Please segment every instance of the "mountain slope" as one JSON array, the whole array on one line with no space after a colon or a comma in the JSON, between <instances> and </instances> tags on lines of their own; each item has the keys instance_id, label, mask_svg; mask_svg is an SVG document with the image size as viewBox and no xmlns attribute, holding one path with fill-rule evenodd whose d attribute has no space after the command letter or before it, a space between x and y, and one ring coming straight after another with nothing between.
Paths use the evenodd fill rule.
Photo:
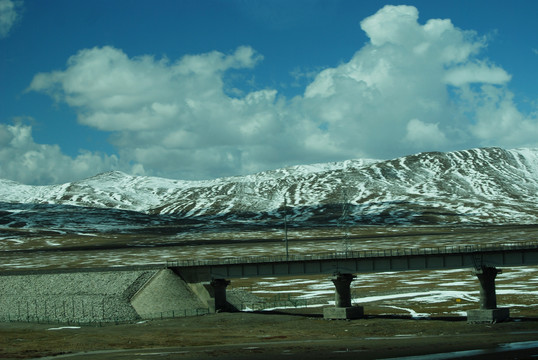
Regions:
<instances>
[{"instance_id":1,"label":"mountain slope","mask_svg":"<svg viewBox=\"0 0 538 360\"><path fill-rule=\"evenodd\" d=\"M286 211L292 225L321 226L340 223L369 224L396 224L535 223L538 213L538 149L503 150L497 147L444 153L422 153L386 161L352 160L336 163L292 167L245 176L202 181L184 181L147 177L136 177L117 172L105 173L82 181L52 186L27 186L0 179L0 198L4 205L4 212L0 211L0 226L14 226L16 216L24 210L13 210L13 204L52 204L132 211L150 216L157 223L164 219L193 219L223 223L253 223L262 225L275 221L281 222Z\"/></svg>"}]
</instances>

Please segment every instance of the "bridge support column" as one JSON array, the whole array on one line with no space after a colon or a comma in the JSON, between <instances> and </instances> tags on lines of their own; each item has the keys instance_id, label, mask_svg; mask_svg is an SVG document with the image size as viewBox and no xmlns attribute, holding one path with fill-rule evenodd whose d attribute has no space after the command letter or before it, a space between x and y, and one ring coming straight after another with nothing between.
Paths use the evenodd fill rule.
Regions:
<instances>
[{"instance_id":1,"label":"bridge support column","mask_svg":"<svg viewBox=\"0 0 538 360\"><path fill-rule=\"evenodd\" d=\"M482 266L479 268L474 270L473 274L477 276L480 284L480 309L467 311L468 323L492 323L504 321L509 317L509 308L497 308L497 304L495 288L495 279L498 273L499 275L503 271L494 267Z\"/></svg>"},{"instance_id":2,"label":"bridge support column","mask_svg":"<svg viewBox=\"0 0 538 360\"><path fill-rule=\"evenodd\" d=\"M225 311L227 309L226 288L230 283L230 281L225 279L213 279L210 283L211 287L213 291L213 295L215 307L215 312Z\"/></svg>"},{"instance_id":3,"label":"bridge support column","mask_svg":"<svg viewBox=\"0 0 538 360\"><path fill-rule=\"evenodd\" d=\"M331 280L335 286L335 307L327 307L323 309L324 317L326 319L353 319L363 317L363 307L359 306L351 306L351 292L350 287L351 283L356 276L349 274L335 274L335 276L331 278Z\"/></svg>"},{"instance_id":4,"label":"bridge support column","mask_svg":"<svg viewBox=\"0 0 538 360\"><path fill-rule=\"evenodd\" d=\"M351 292L350 287L351 283L356 276L349 274L336 274L331 280L335 286L335 307L351 307Z\"/></svg>"}]
</instances>

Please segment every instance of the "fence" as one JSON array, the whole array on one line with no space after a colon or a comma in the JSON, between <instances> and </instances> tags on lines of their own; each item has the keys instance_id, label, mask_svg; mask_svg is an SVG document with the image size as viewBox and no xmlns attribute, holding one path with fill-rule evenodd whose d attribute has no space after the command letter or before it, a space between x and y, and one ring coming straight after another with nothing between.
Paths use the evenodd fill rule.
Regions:
<instances>
[{"instance_id":1,"label":"fence","mask_svg":"<svg viewBox=\"0 0 538 360\"><path fill-rule=\"evenodd\" d=\"M206 315L210 313L210 308L197 308L195 309L183 309L171 310L167 311L144 314L143 319L160 319L179 318L186 317L199 316Z\"/></svg>"},{"instance_id":2,"label":"fence","mask_svg":"<svg viewBox=\"0 0 538 360\"><path fill-rule=\"evenodd\" d=\"M17 296L4 295L0 297L0 322L28 322L54 324L82 324L86 325L108 323L129 323L141 320L142 318L132 307L129 302L119 297L107 296L106 297L87 295L72 296L68 298L64 296L41 296L39 300L24 300ZM144 314L143 319L163 319L205 315L209 313L209 308L198 308L196 309L179 309L162 312Z\"/></svg>"},{"instance_id":3,"label":"fence","mask_svg":"<svg viewBox=\"0 0 538 360\"><path fill-rule=\"evenodd\" d=\"M308 303L307 299L291 298L288 293L287 296L282 296L279 294L273 298L265 300L261 300L253 302L241 302L240 311L258 311L270 309L285 308L303 308L308 307Z\"/></svg>"}]
</instances>

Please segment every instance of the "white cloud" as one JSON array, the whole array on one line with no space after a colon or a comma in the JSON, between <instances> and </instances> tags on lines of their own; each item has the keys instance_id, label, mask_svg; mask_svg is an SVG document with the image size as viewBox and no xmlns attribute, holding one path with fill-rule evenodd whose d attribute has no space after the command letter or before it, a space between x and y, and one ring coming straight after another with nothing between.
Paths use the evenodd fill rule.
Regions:
<instances>
[{"instance_id":1,"label":"white cloud","mask_svg":"<svg viewBox=\"0 0 538 360\"><path fill-rule=\"evenodd\" d=\"M58 145L46 145L34 143L31 126L22 124L8 125L0 124L0 178L7 178L27 184L43 184L60 183L92 176L97 173L119 168L120 164L116 156L109 156L85 152L74 158L64 155ZM124 170L130 171L129 167Z\"/></svg>"},{"instance_id":2,"label":"white cloud","mask_svg":"<svg viewBox=\"0 0 538 360\"><path fill-rule=\"evenodd\" d=\"M156 175L190 178L211 177L218 173L231 175L241 172L253 162L264 162L250 157L255 151L249 147L260 148L271 147L272 136L283 131L283 118L279 115L281 106L274 90L264 90L250 93L242 98L230 98L224 91L223 75L226 70L252 67L263 58L250 47L240 46L232 54L225 54L215 51L205 54L185 56L173 64L165 59L158 60L151 56L128 57L123 51L110 47L96 48L83 50L69 59L66 71L36 74L28 90L47 92L58 101L63 101L77 109L79 122L100 130L113 132L112 143L118 147L122 160L142 165ZM266 148L261 153L270 153Z\"/></svg>"},{"instance_id":3,"label":"white cloud","mask_svg":"<svg viewBox=\"0 0 538 360\"><path fill-rule=\"evenodd\" d=\"M0 0L0 38L7 37L9 33L13 26L20 17L20 15L18 11L23 1Z\"/></svg>"},{"instance_id":4,"label":"white cloud","mask_svg":"<svg viewBox=\"0 0 538 360\"><path fill-rule=\"evenodd\" d=\"M471 63L463 66L456 67L448 71L445 77L445 80L448 84L460 87L465 84L474 83L506 84L512 77L501 68L480 63Z\"/></svg>"},{"instance_id":5,"label":"white cloud","mask_svg":"<svg viewBox=\"0 0 538 360\"><path fill-rule=\"evenodd\" d=\"M387 6L360 23L370 40L347 63L319 71L302 95L287 100L271 89L252 92L240 97L231 97L225 90L224 73L234 69L251 69L263 58L247 45L227 54L215 51L204 54L188 55L175 62L146 55L130 57L119 49L108 47L85 49L68 59L66 70L36 74L28 90L44 92L76 109L79 123L112 133L111 140L119 152L118 164L127 164L138 173L189 179L241 174L293 164L339 160L355 157L389 158L419 151L442 150L486 145L513 146L536 144L537 117L519 112L507 85L511 77L505 70L480 57L480 53L487 45L484 39L473 32L459 29L448 19L430 19L423 25L418 23L418 9L408 6ZM101 158L103 168L113 163L111 158Z\"/></svg>"},{"instance_id":6,"label":"white cloud","mask_svg":"<svg viewBox=\"0 0 538 360\"><path fill-rule=\"evenodd\" d=\"M262 58L249 47L239 47L233 54L227 55L215 51L207 54L186 56L174 64L170 64L166 59L156 60L151 56L139 56L131 59L119 49L108 47L85 49L68 59L68 70L36 74L28 90L46 91L58 101L63 101L79 110L79 122L106 131L137 131L165 129L183 122L185 117L211 105L216 108L217 102L226 100L222 88L222 72L232 68L249 68Z\"/></svg>"},{"instance_id":7,"label":"white cloud","mask_svg":"<svg viewBox=\"0 0 538 360\"><path fill-rule=\"evenodd\" d=\"M523 147L528 146L532 147L536 146L538 137L538 119L536 113L524 116L517 108L513 100L513 93L504 88L500 88L489 85L483 85L480 92L473 92L469 87L462 89L463 97L471 104L467 106L475 109L475 123L470 126L471 133L478 139L480 145L489 146L500 144L507 147Z\"/></svg>"},{"instance_id":8,"label":"white cloud","mask_svg":"<svg viewBox=\"0 0 538 360\"><path fill-rule=\"evenodd\" d=\"M436 148L444 146L446 142L446 138L443 132L439 130L438 123L425 123L417 119L411 119L407 124L407 131L404 140L412 144L418 148L424 149L425 147Z\"/></svg>"},{"instance_id":9,"label":"white cloud","mask_svg":"<svg viewBox=\"0 0 538 360\"><path fill-rule=\"evenodd\" d=\"M423 25L418 23L418 10L409 6L386 6L375 14L363 20L361 26L371 41L357 52L349 62L322 71L306 89L303 104L310 119L327 128L333 139L339 142L340 154L345 149L354 149L357 154L365 154L370 157L388 158L417 151L443 150L492 144L510 147L518 142L509 140L520 137L518 127L532 127L536 120L519 112L513 101L507 101L511 94L505 87L511 77L503 68L489 64L489 60L479 58L480 52L487 45L484 39L471 31L464 31L455 27L450 20L430 19ZM485 87L475 86L484 84L498 85L504 89L499 96L508 106L492 105L493 99L485 94ZM496 126L504 118L503 137L484 130ZM464 95L462 88L467 89L473 96ZM506 125L508 117L512 126Z\"/></svg>"},{"instance_id":10,"label":"white cloud","mask_svg":"<svg viewBox=\"0 0 538 360\"><path fill-rule=\"evenodd\" d=\"M370 39L372 45L377 46L381 46L387 43L405 45L417 38L421 30L420 26L417 22L419 14L417 8L410 6L397 6L387 5L375 14L365 19L361 23L362 29L366 32Z\"/></svg>"}]
</instances>

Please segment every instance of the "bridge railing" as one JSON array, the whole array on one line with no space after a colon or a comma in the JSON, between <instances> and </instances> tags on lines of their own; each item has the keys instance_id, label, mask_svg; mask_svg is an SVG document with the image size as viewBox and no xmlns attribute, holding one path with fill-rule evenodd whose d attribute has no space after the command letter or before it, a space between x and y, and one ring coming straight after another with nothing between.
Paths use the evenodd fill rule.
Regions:
<instances>
[{"instance_id":1,"label":"bridge railing","mask_svg":"<svg viewBox=\"0 0 538 360\"><path fill-rule=\"evenodd\" d=\"M166 267L189 267L219 265L258 263L293 262L300 261L367 258L391 257L421 255L450 254L456 254L477 253L538 248L538 242L516 242L518 243L498 244L468 245L453 245L438 247L385 249L321 253L304 255L304 254L279 255L246 257L234 257L214 259L184 260L167 260Z\"/></svg>"}]
</instances>

